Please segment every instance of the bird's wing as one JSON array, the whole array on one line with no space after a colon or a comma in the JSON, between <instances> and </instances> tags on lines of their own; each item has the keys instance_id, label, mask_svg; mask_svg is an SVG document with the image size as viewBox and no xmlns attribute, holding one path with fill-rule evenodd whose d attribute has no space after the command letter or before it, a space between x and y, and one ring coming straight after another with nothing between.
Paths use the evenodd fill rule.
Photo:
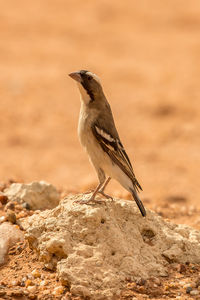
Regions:
<instances>
[{"instance_id":1,"label":"bird's wing","mask_svg":"<svg viewBox=\"0 0 200 300\"><path fill-rule=\"evenodd\" d=\"M92 126L92 131L94 136L97 140L104 152L106 152L110 157L113 162L118 165L121 170L131 179L136 189L138 190L138 188L142 190L142 189L134 174L132 166L128 156L125 151L123 146L118 136L114 138L113 136L104 129L99 127L100 126L94 123Z\"/></svg>"}]
</instances>

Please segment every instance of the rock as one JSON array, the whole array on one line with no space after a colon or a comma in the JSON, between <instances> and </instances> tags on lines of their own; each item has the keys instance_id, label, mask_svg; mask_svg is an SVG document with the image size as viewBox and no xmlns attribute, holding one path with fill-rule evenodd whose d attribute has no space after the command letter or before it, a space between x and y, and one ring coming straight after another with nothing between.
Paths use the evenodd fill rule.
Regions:
<instances>
[{"instance_id":1,"label":"rock","mask_svg":"<svg viewBox=\"0 0 200 300\"><path fill-rule=\"evenodd\" d=\"M6 291L4 290L0 290L0 296L4 296L6 293Z\"/></svg>"},{"instance_id":2,"label":"rock","mask_svg":"<svg viewBox=\"0 0 200 300\"><path fill-rule=\"evenodd\" d=\"M36 287L35 285L31 286L31 285L27 287L27 290L31 293L35 293L37 288Z\"/></svg>"},{"instance_id":3,"label":"rock","mask_svg":"<svg viewBox=\"0 0 200 300\"><path fill-rule=\"evenodd\" d=\"M57 206L59 202L60 197L58 192L54 186L50 184L43 181L39 181L41 182L33 182L28 184L14 183L8 188L4 190L4 194L8 197L10 201L19 201L24 202L29 205L31 209L35 210L39 209L42 210L47 209L51 209Z\"/></svg>"},{"instance_id":4,"label":"rock","mask_svg":"<svg viewBox=\"0 0 200 300\"><path fill-rule=\"evenodd\" d=\"M30 205L28 203L24 202L22 205L22 207L28 210L30 210Z\"/></svg>"},{"instance_id":5,"label":"rock","mask_svg":"<svg viewBox=\"0 0 200 300\"><path fill-rule=\"evenodd\" d=\"M22 241L24 240L24 236L22 231L21 231L16 227L6 222L0 225L0 265L1 265L5 262L5 258L9 248L16 244L17 242Z\"/></svg>"},{"instance_id":6,"label":"rock","mask_svg":"<svg viewBox=\"0 0 200 300\"><path fill-rule=\"evenodd\" d=\"M8 199L8 198L4 193L0 191L0 202L4 205L7 203Z\"/></svg>"},{"instance_id":7,"label":"rock","mask_svg":"<svg viewBox=\"0 0 200 300\"><path fill-rule=\"evenodd\" d=\"M7 292L7 296L12 297L11 299L18 297L22 297L24 294L23 290L21 289L17 289L15 290L10 290Z\"/></svg>"},{"instance_id":8,"label":"rock","mask_svg":"<svg viewBox=\"0 0 200 300\"><path fill-rule=\"evenodd\" d=\"M184 264L180 264L179 271L181 273L185 273L186 271L187 270L185 265Z\"/></svg>"},{"instance_id":9,"label":"rock","mask_svg":"<svg viewBox=\"0 0 200 300\"><path fill-rule=\"evenodd\" d=\"M25 282L25 286L28 287L32 285L33 285L33 283L31 279L27 279Z\"/></svg>"},{"instance_id":10,"label":"rock","mask_svg":"<svg viewBox=\"0 0 200 300\"><path fill-rule=\"evenodd\" d=\"M7 221L7 220L6 216L1 216L0 219L0 224L6 221Z\"/></svg>"},{"instance_id":11,"label":"rock","mask_svg":"<svg viewBox=\"0 0 200 300\"><path fill-rule=\"evenodd\" d=\"M2 193L5 188L6 187L5 184L0 182L0 190Z\"/></svg>"},{"instance_id":12,"label":"rock","mask_svg":"<svg viewBox=\"0 0 200 300\"><path fill-rule=\"evenodd\" d=\"M191 291L192 293L192 287L188 286L186 289L186 293L190 294Z\"/></svg>"},{"instance_id":13,"label":"rock","mask_svg":"<svg viewBox=\"0 0 200 300\"><path fill-rule=\"evenodd\" d=\"M191 292L190 290L190 295L194 296L199 295L199 291L197 290L192 290Z\"/></svg>"},{"instance_id":14,"label":"rock","mask_svg":"<svg viewBox=\"0 0 200 300\"><path fill-rule=\"evenodd\" d=\"M16 216L14 212L10 210L9 209L6 213L6 216L7 220L13 224L17 223L16 222Z\"/></svg>"},{"instance_id":15,"label":"rock","mask_svg":"<svg viewBox=\"0 0 200 300\"><path fill-rule=\"evenodd\" d=\"M15 286L20 285L20 282L17 280L12 280L11 283L12 286Z\"/></svg>"},{"instance_id":16,"label":"rock","mask_svg":"<svg viewBox=\"0 0 200 300\"><path fill-rule=\"evenodd\" d=\"M147 218L142 218L134 202L114 199L114 202L108 200L104 203L87 205L78 203L73 200L87 199L88 195L77 195L66 198L54 209L41 212L19 222L26 231L26 236L31 247L37 250L39 254L39 259L44 262L46 267L52 269L57 269L59 280L65 285L69 286L71 293L92 299L111 299L119 290L125 286L126 278L138 280L141 278L144 280L154 277L167 275L167 268L169 263L174 262L183 264L187 262L196 263L200 263L200 232L184 225L176 225L166 221L161 217L147 209Z\"/></svg>"},{"instance_id":17,"label":"rock","mask_svg":"<svg viewBox=\"0 0 200 300\"><path fill-rule=\"evenodd\" d=\"M5 207L4 209L5 211L10 210L15 210L15 203L17 202L8 202Z\"/></svg>"},{"instance_id":18,"label":"rock","mask_svg":"<svg viewBox=\"0 0 200 300\"><path fill-rule=\"evenodd\" d=\"M37 278L41 277L41 273L36 269L35 269L30 273L35 277L33 278Z\"/></svg>"},{"instance_id":19,"label":"rock","mask_svg":"<svg viewBox=\"0 0 200 300\"><path fill-rule=\"evenodd\" d=\"M60 295L64 293L64 287L62 286L59 286L55 287L52 293L52 294L56 296L56 295Z\"/></svg>"}]
</instances>

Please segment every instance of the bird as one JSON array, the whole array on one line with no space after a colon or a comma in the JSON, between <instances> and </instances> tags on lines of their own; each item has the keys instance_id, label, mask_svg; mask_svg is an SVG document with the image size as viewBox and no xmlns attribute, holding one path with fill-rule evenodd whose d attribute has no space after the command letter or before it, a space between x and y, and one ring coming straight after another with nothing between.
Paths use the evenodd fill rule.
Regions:
<instances>
[{"instance_id":1,"label":"bird","mask_svg":"<svg viewBox=\"0 0 200 300\"><path fill-rule=\"evenodd\" d=\"M78 85L80 93L81 106L80 110L78 126L78 134L80 142L88 154L90 162L91 162L95 169L99 180L99 184L93 192L90 198L83 203L98 202L95 198L98 193L102 194L106 198L113 198L103 192L111 179L112 178L119 182L125 189L131 193L143 217L146 217L146 211L143 204L138 195L139 190L143 190L135 176L132 165L120 139L115 124L110 105L107 100L102 87L99 77L95 74L86 70L80 70L68 74L71 78L75 80Z\"/></svg>"}]
</instances>

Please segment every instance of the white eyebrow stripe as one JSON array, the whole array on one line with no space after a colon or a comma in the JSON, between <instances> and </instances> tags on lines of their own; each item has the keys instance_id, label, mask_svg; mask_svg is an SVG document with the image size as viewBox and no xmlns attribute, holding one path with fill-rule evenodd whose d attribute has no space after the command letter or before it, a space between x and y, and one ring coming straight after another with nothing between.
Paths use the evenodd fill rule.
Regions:
<instances>
[{"instance_id":1,"label":"white eyebrow stripe","mask_svg":"<svg viewBox=\"0 0 200 300\"><path fill-rule=\"evenodd\" d=\"M99 77L95 74L91 72L88 71L86 74L92 76L99 84L100 82L100 81Z\"/></svg>"},{"instance_id":2,"label":"white eyebrow stripe","mask_svg":"<svg viewBox=\"0 0 200 300\"><path fill-rule=\"evenodd\" d=\"M107 133L105 132L101 129L96 126L95 126L97 133L110 142L114 142L115 140L115 139L111 137L113 136L111 136Z\"/></svg>"}]
</instances>

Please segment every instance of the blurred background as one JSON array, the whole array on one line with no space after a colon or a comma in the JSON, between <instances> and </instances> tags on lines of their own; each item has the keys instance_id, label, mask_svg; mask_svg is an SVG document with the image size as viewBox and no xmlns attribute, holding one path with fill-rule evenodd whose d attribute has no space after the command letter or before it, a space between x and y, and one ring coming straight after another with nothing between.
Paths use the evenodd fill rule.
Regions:
<instances>
[{"instance_id":1,"label":"blurred background","mask_svg":"<svg viewBox=\"0 0 200 300\"><path fill-rule=\"evenodd\" d=\"M182 201L198 207L200 190L199 177L200 157L199 153L200 143L199 125L200 121L200 2L196 0L189 1L183 0L153 1L141 0L114 1L80 0L6 1L0 0L0 174L0 181L4 182L10 179L27 182L35 180L45 180L68 192L77 192L90 189L97 184L97 177L78 141L77 127L80 103L78 90L75 83L68 77L68 73L81 69L87 69L95 73L100 77L107 97L112 107L119 133L132 162L136 175L144 190L141 196L147 207L167 205L168 201ZM107 191L119 197L129 197L128 193L116 182L112 182Z\"/></svg>"}]
</instances>

